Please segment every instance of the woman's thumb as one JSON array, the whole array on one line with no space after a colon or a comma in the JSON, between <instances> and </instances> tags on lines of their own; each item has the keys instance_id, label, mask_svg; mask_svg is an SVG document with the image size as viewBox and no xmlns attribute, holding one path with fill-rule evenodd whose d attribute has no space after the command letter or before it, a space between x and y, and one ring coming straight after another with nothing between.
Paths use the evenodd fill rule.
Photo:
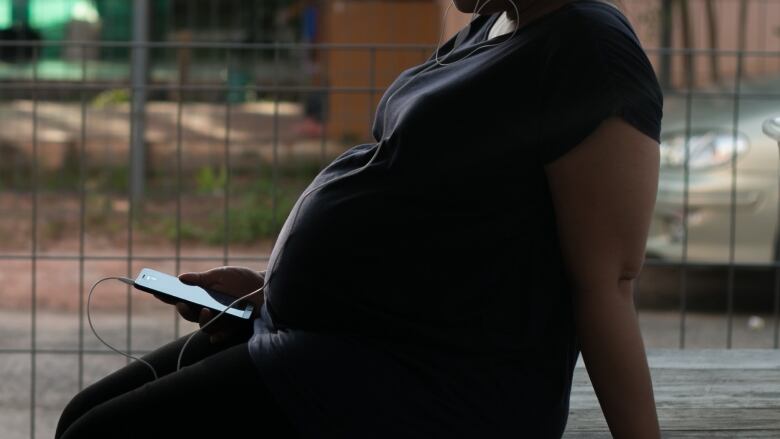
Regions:
<instances>
[{"instance_id":1,"label":"woman's thumb","mask_svg":"<svg viewBox=\"0 0 780 439\"><path fill-rule=\"evenodd\" d=\"M192 272L184 273L178 276L179 280L187 284L195 285L199 285L202 281L202 273Z\"/></svg>"}]
</instances>

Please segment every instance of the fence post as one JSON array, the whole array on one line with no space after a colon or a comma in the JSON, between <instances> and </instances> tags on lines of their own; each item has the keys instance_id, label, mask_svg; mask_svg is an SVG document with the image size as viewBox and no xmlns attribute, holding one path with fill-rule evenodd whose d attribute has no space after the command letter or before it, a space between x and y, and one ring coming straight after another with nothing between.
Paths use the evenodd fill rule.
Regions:
<instances>
[{"instance_id":1,"label":"fence post","mask_svg":"<svg viewBox=\"0 0 780 439\"><path fill-rule=\"evenodd\" d=\"M774 257L775 271L774 299L773 314L774 320L773 349L780 349L780 267L777 260L779 254L778 249L777 236L775 236L775 253ZM780 116L764 120L762 127L765 134L777 142L780 148Z\"/></svg>"},{"instance_id":2,"label":"fence post","mask_svg":"<svg viewBox=\"0 0 780 439\"><path fill-rule=\"evenodd\" d=\"M143 198L145 169L145 111L147 88L148 52L148 0L134 0L133 5L133 36L131 78L131 88L132 102L131 106L130 161L131 182L130 180L131 205L136 205Z\"/></svg>"},{"instance_id":3,"label":"fence post","mask_svg":"<svg viewBox=\"0 0 780 439\"><path fill-rule=\"evenodd\" d=\"M11 16L13 24L20 24L25 26L29 25L29 0L13 0L11 3Z\"/></svg>"},{"instance_id":4,"label":"fence post","mask_svg":"<svg viewBox=\"0 0 780 439\"><path fill-rule=\"evenodd\" d=\"M669 50L672 44L672 0L662 0L660 15L660 46L662 50L660 54L659 82L664 89L668 89L671 84L671 53Z\"/></svg>"}]
</instances>

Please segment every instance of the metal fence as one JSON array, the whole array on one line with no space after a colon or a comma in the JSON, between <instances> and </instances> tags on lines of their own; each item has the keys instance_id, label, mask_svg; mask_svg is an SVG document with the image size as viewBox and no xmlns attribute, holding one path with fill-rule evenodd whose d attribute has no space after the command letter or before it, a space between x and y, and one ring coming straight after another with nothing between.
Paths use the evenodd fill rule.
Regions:
<instances>
[{"instance_id":1,"label":"metal fence","mask_svg":"<svg viewBox=\"0 0 780 439\"><path fill-rule=\"evenodd\" d=\"M231 263L263 267L277 231L297 193L325 162L352 144L367 138L373 106L386 87L375 79L398 73L381 71L378 54L403 52L424 59L434 48L426 46L266 44L0 42L0 46L32 47L33 59L29 64L0 74L0 133L0 273L3 322L0 340L0 423L11 437L50 437L61 408L76 391L124 362L95 341L85 322L85 293L94 280L110 275L134 276L143 265L174 273ZM716 51L718 57L734 66L734 76L717 85L666 89L665 161L646 267L636 290L644 332L652 347L777 347L780 324L780 265L776 261L778 178L777 142L755 130L757 121L780 115L780 74L745 77L743 65L757 58L780 64L780 51ZM165 306L124 286L105 286L94 302L98 330L117 346L138 355L193 328ZM222 68L209 67L197 80L183 81L181 75L160 70L153 80L133 74L131 58L110 67L88 59L89 47L168 52L206 50L224 52ZM299 66L286 63L283 52L346 51L368 57L368 68L343 85L317 85L293 74ZM82 60L73 65L70 80L55 80L34 57L48 43L81 48ZM324 96L326 101L340 95L362 99L363 114L307 111L307 102ZM231 67L236 59L262 59L249 72L270 81L232 81ZM363 137L332 134L335 119L358 117L366 122ZM652 57L710 56L707 50L648 49ZM752 283L760 271L766 284L743 288L740 275ZM103 76L111 68L120 74Z\"/></svg>"},{"instance_id":2,"label":"metal fence","mask_svg":"<svg viewBox=\"0 0 780 439\"><path fill-rule=\"evenodd\" d=\"M306 95L361 95L371 100L382 88L367 85L317 86L291 80L283 52L313 50L313 46L287 44L119 43L3 42L0 46L33 48L30 63L7 74L0 83L3 160L0 166L0 268L3 323L0 340L1 422L10 437L51 437L58 416L69 396L125 361L96 343L86 323L86 293L92 283L103 276L122 274L132 277L145 265L173 273L239 263L262 269L279 227L296 196L317 170L356 138L331 140L326 127L305 114ZM98 291L92 307L98 330L118 347L138 356L194 328L166 307L123 286L107 286ZM107 68L87 59L90 47L131 49L135 51L218 50L225 54L221 70L203 72L196 81L151 81L128 74L106 77L90 69ZM61 43L82 49L83 59L75 66L79 76L57 81L36 58L42 46ZM272 62L257 66L271 82L231 84L226 73L235 58L259 59L258 52L270 52ZM324 45L317 50L366 52L374 62L378 51L428 52L429 47L405 46ZM130 58L118 70L133 71ZM333 114L330 119L353 116ZM370 117L363 113L366 129Z\"/></svg>"},{"instance_id":3,"label":"metal fence","mask_svg":"<svg viewBox=\"0 0 780 439\"><path fill-rule=\"evenodd\" d=\"M725 317L722 346L729 349L735 346L735 312L753 313L746 323L752 330L768 330L767 337L760 346L778 348L780 297L780 273L778 269L777 223L778 217L778 141L762 132L762 124L780 114L779 75L777 71L778 53L765 51L685 49L655 49L647 51L653 56L688 58L687 65L699 57L717 57L721 63L730 64L732 75L719 83L700 87L684 86L665 90L665 141L662 147L662 166L657 205L648 248L648 267L671 270L677 277L673 283L661 281L651 289L676 301L679 313L677 347L686 348L689 310L693 307L722 313ZM775 67L758 75L746 73L746 65L771 62ZM711 163L696 163L704 148L720 151L720 159L710 157ZM665 233L668 241L662 244L655 238ZM678 231L669 232L669 219Z\"/></svg>"}]
</instances>

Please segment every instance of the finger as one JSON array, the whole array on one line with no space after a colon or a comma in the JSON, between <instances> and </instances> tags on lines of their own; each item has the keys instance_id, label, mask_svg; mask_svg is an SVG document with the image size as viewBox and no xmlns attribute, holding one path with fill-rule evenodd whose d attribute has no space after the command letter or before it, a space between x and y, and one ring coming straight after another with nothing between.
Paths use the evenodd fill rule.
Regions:
<instances>
[{"instance_id":1,"label":"finger","mask_svg":"<svg viewBox=\"0 0 780 439\"><path fill-rule=\"evenodd\" d=\"M198 315L197 310L185 303L181 302L177 302L175 305L177 312L186 320L193 322L198 322Z\"/></svg>"},{"instance_id":2,"label":"finger","mask_svg":"<svg viewBox=\"0 0 780 439\"><path fill-rule=\"evenodd\" d=\"M223 339L234 332L230 318L223 315L218 317L218 313L212 310L204 309L199 313L199 323L202 331L213 336L217 336L217 339ZM216 320L212 321L216 316Z\"/></svg>"},{"instance_id":3,"label":"finger","mask_svg":"<svg viewBox=\"0 0 780 439\"><path fill-rule=\"evenodd\" d=\"M201 329L206 325L213 319L215 314L210 310L206 308L201 308L199 316L199 322ZM207 332L213 332L216 328L215 326L217 322L215 322L208 326Z\"/></svg>"},{"instance_id":4,"label":"finger","mask_svg":"<svg viewBox=\"0 0 780 439\"><path fill-rule=\"evenodd\" d=\"M201 285L203 281L203 274L205 273L199 272L189 272L187 273L183 273L178 276L179 280L186 284L195 285Z\"/></svg>"},{"instance_id":5,"label":"finger","mask_svg":"<svg viewBox=\"0 0 780 439\"><path fill-rule=\"evenodd\" d=\"M190 285L195 285L207 288L212 288L220 283L221 281L226 267L218 267L202 272L190 272L179 275L179 280Z\"/></svg>"},{"instance_id":6,"label":"finger","mask_svg":"<svg viewBox=\"0 0 780 439\"><path fill-rule=\"evenodd\" d=\"M219 328L217 328L213 331L206 331L209 335L210 342L213 344L221 343L235 336L239 332L239 328L235 326L228 324L224 324L227 322L223 321L221 322L215 322L215 325L219 324ZM211 326L208 328L211 329Z\"/></svg>"},{"instance_id":7,"label":"finger","mask_svg":"<svg viewBox=\"0 0 780 439\"><path fill-rule=\"evenodd\" d=\"M163 302L169 304L174 305L178 302L176 300L167 296L155 294L153 295L159 300Z\"/></svg>"}]
</instances>

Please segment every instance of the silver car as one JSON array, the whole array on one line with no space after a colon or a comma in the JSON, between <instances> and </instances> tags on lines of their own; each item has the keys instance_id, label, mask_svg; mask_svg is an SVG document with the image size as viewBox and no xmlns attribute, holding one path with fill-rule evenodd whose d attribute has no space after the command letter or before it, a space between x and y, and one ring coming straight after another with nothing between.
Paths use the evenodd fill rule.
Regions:
<instances>
[{"instance_id":1,"label":"silver car","mask_svg":"<svg viewBox=\"0 0 780 439\"><path fill-rule=\"evenodd\" d=\"M780 106L780 78L742 85L739 99L735 102L733 90L713 90L697 91L689 101L685 94L667 97L662 138L660 179L656 207L647 246L648 259L713 263L769 263L778 258L778 140L768 136L777 122L780 131ZM689 172L685 170L686 150ZM687 203L687 226L685 219Z\"/></svg>"}]
</instances>

